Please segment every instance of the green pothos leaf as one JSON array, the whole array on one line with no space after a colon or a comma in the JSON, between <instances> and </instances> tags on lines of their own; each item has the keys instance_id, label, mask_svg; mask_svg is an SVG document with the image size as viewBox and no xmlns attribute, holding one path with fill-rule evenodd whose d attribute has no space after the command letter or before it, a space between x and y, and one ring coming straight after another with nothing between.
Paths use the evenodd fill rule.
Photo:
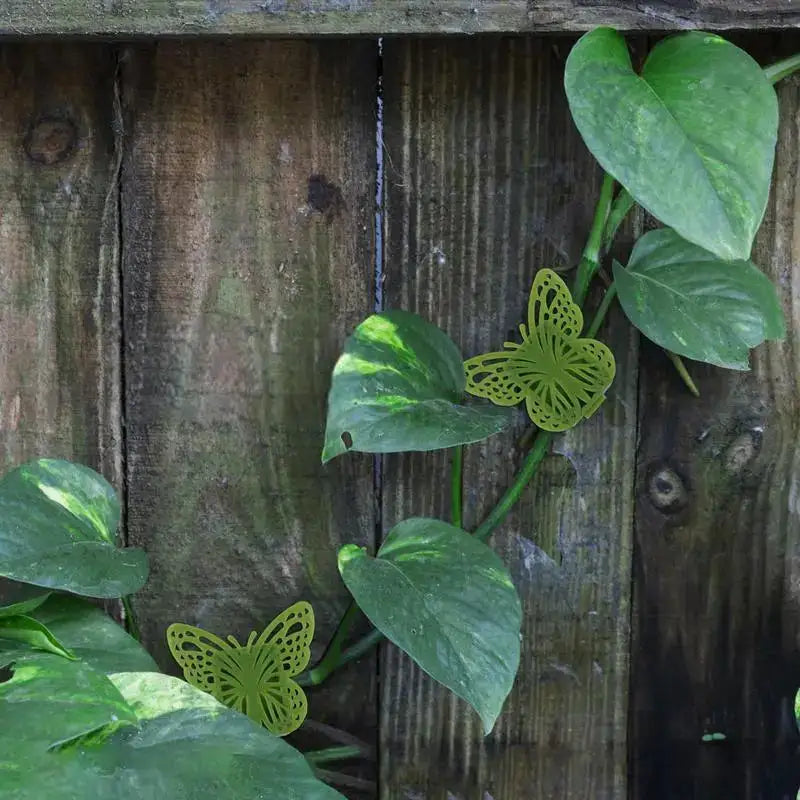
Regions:
<instances>
[{"instance_id":1,"label":"green pothos leaf","mask_svg":"<svg viewBox=\"0 0 800 800\"><path fill-rule=\"evenodd\" d=\"M589 149L605 170L618 180L643 207L686 239L726 259L748 259L753 239L763 217L769 192L778 126L778 110L775 92L761 68L747 53L718 36L694 30L665 39L652 49L639 76L634 70L624 37L604 26L585 34L570 52L565 71L565 86L572 116Z\"/></svg>"},{"instance_id":2,"label":"green pothos leaf","mask_svg":"<svg viewBox=\"0 0 800 800\"><path fill-rule=\"evenodd\" d=\"M480 714L485 732L490 732L512 687L519 663L521 612L519 597L502 562L489 547L460 529L438 520L415 518L400 522L389 534L375 558L368 556L364 548L349 544L340 550L338 559L341 576L364 614L386 637L408 654L423 670L467 702Z\"/></svg>"},{"instance_id":3,"label":"green pothos leaf","mask_svg":"<svg viewBox=\"0 0 800 800\"><path fill-rule=\"evenodd\" d=\"M15 787L3 783L4 767L12 770L16 766L11 755L34 757L98 730L136 724L136 718L118 690L105 675L83 663L47 653L40 653L14 664L12 677L0 685L0 719L13 720L13 725L0 726L0 797L15 796L10 790Z\"/></svg>"},{"instance_id":4,"label":"green pothos leaf","mask_svg":"<svg viewBox=\"0 0 800 800\"><path fill-rule=\"evenodd\" d=\"M0 575L17 581L94 597L116 597L133 593L144 584L147 574L146 556L142 550L118 548L114 542L119 520L119 502L113 489L100 475L85 467L58 460L41 459L15 469L0 480Z\"/></svg>"},{"instance_id":5,"label":"green pothos leaf","mask_svg":"<svg viewBox=\"0 0 800 800\"><path fill-rule=\"evenodd\" d=\"M621 305L631 322L648 338L670 351L689 358L727 368L745 370L749 368L749 350L767 340L782 339L785 334L784 316L775 289L767 277L749 261L722 261L711 253L686 241L669 228L647 232L637 241L626 268L614 263L614 277Z\"/></svg>"},{"instance_id":6,"label":"green pothos leaf","mask_svg":"<svg viewBox=\"0 0 800 800\"><path fill-rule=\"evenodd\" d=\"M390 311L372 315L360 324L346 342L343 353L335 365L329 396L323 463L349 450L374 453L433 450L479 441L504 429L511 419L507 410L489 405L464 405L465 378L461 355L455 344L438 328L417 315L403 311Z\"/></svg>"},{"instance_id":7,"label":"green pothos leaf","mask_svg":"<svg viewBox=\"0 0 800 800\"><path fill-rule=\"evenodd\" d=\"M795 698L794 709L795 713L795 717L797 721L799 728L800 726L800 690L797 691Z\"/></svg>"},{"instance_id":8,"label":"green pothos leaf","mask_svg":"<svg viewBox=\"0 0 800 800\"><path fill-rule=\"evenodd\" d=\"M101 678L110 689L99 690L109 705L99 703L98 687L92 687L92 705L87 706L87 698L75 698L78 686L71 680L64 685L35 687L38 676L30 675L39 703L25 719L14 715L14 725L0 725L0 796L14 800L42 800L48 798L113 798L117 800L141 800L145 798L207 798L211 792L215 800L259 800L263 798L284 798L288 800L344 800L341 795L317 779L302 754L237 712L224 707L210 696L173 677L154 673L123 673ZM102 729L104 736L91 736L92 726L109 720L110 710L133 726ZM62 739L69 734L68 747L47 750L54 735ZM80 669L80 665L50 656L44 657ZM4 698L0 694L0 718L12 710L3 706ZM61 700L80 699L76 707Z\"/></svg>"}]
</instances>

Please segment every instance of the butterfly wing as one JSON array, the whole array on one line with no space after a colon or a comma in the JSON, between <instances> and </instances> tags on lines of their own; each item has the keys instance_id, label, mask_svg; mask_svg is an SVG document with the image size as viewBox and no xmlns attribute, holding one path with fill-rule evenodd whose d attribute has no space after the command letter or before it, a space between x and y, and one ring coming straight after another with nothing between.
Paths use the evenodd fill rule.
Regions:
<instances>
[{"instance_id":1,"label":"butterfly wing","mask_svg":"<svg viewBox=\"0 0 800 800\"><path fill-rule=\"evenodd\" d=\"M604 400L606 391L615 378L615 359L610 349L604 343L591 339L577 339L562 363L565 377L578 386L575 392L582 407L582 416L588 418L597 410Z\"/></svg>"},{"instance_id":2,"label":"butterfly wing","mask_svg":"<svg viewBox=\"0 0 800 800\"><path fill-rule=\"evenodd\" d=\"M513 348L505 351L487 353L471 358L464 362L466 378L466 391L472 395L485 398L500 406L515 406L524 399L528 386L521 373L521 369L525 369L526 364L518 359L519 347L511 343L506 343L506 347Z\"/></svg>"},{"instance_id":3,"label":"butterfly wing","mask_svg":"<svg viewBox=\"0 0 800 800\"><path fill-rule=\"evenodd\" d=\"M296 676L307 667L311 657L310 646L314 633L315 625L313 609L309 603L301 601L292 605L275 618L258 638L252 647L269 647L275 649L277 662L288 677Z\"/></svg>"},{"instance_id":4,"label":"butterfly wing","mask_svg":"<svg viewBox=\"0 0 800 800\"><path fill-rule=\"evenodd\" d=\"M567 338L578 338L583 328L583 316L579 306L573 301L570 291L559 275L550 269L542 269L535 276L528 303L528 328L532 337L537 331L548 330Z\"/></svg>"},{"instance_id":5,"label":"butterfly wing","mask_svg":"<svg viewBox=\"0 0 800 800\"><path fill-rule=\"evenodd\" d=\"M285 736L300 727L307 714L307 699L305 693L286 673L274 659L275 650L271 648L262 648L261 652L267 654L264 660L272 663L263 665L260 676L257 693L248 695L246 713L276 736Z\"/></svg>"},{"instance_id":6,"label":"butterfly wing","mask_svg":"<svg viewBox=\"0 0 800 800\"><path fill-rule=\"evenodd\" d=\"M220 659L228 655L234 648L218 637L200 628L180 623L174 623L167 628L167 642L172 655L183 671L187 682L199 689L208 692L222 703L218 664Z\"/></svg>"}]
</instances>

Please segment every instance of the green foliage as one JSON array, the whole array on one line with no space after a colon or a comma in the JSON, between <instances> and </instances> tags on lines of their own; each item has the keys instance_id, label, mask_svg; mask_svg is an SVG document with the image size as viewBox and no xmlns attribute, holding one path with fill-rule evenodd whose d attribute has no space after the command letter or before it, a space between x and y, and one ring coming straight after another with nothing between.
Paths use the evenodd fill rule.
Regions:
<instances>
[{"instance_id":1,"label":"green foliage","mask_svg":"<svg viewBox=\"0 0 800 800\"><path fill-rule=\"evenodd\" d=\"M583 36L571 52L566 65L565 86L573 118L590 151L608 173L615 177L643 207L686 239L726 259L748 259L753 239L762 219L768 198L777 133L778 111L775 92L757 63L748 54L718 36L694 30L662 41L652 49L639 76L633 69L624 38L611 28L599 28Z\"/></svg>"},{"instance_id":2,"label":"green foliage","mask_svg":"<svg viewBox=\"0 0 800 800\"><path fill-rule=\"evenodd\" d=\"M390 532L375 559L368 556L364 549L351 544L339 550L339 568L344 582L370 621L390 640L411 656L421 668L475 708L489 733L513 684L519 663L521 612L519 599L506 568L490 548L462 530L438 520L416 518L403 521Z\"/></svg>"},{"instance_id":3,"label":"green foliage","mask_svg":"<svg viewBox=\"0 0 800 800\"><path fill-rule=\"evenodd\" d=\"M114 490L103 478L87 468L58 460L42 459L22 466L7 474L0 482L0 576L35 585L100 598L111 598L135 592L144 584L147 576L147 559L141 549L119 549L114 542L121 512Z\"/></svg>"},{"instance_id":4,"label":"green foliage","mask_svg":"<svg viewBox=\"0 0 800 800\"><path fill-rule=\"evenodd\" d=\"M88 602L79 598L63 595L54 595L31 615L39 622L80 661L104 673L127 671L155 671L159 668L145 649L100 609ZM28 648L20 647L18 643L0 639L0 666L16 661L24 660L31 655Z\"/></svg>"},{"instance_id":5,"label":"green foliage","mask_svg":"<svg viewBox=\"0 0 800 800\"><path fill-rule=\"evenodd\" d=\"M158 674L156 665L143 648L99 608L77 597L42 591L31 584L12 585L10 602L0 608L0 669L12 674L0 680L0 796L8 800L40 800L51 797L139 800L143 797L205 797L210 790L218 800L270 797L334 800L342 796L318 780L301 754L237 712L229 710L208 695L175 678ZM66 462L40 461L9 473L0 483L0 508L5 512L1 566L6 573L52 587L89 590L93 594L132 589L143 581L147 569L143 554L129 559L112 545L120 508L112 489L95 472ZM271 660L283 682L285 661L305 649L305 660L294 667L304 668L314 624L303 626L303 645L297 639L297 625L284 614L265 632L263 645L274 645L285 658ZM109 550L100 558L94 558L84 544ZM76 550L92 563L79 565ZM36 565L37 553L47 564Z\"/></svg>"},{"instance_id":6,"label":"green foliage","mask_svg":"<svg viewBox=\"0 0 800 800\"><path fill-rule=\"evenodd\" d=\"M250 720L177 679L154 673L125 673L109 676L54 656L41 656L37 663L28 662L5 684L0 684L0 715L14 714L14 725L0 728L0 796L14 800L34 800L62 797L138 800L149 797L177 798L206 797L212 790L215 800L240 800L244 798L279 797L313 800L342 800L341 795L318 781L302 755L278 738L255 726Z\"/></svg>"},{"instance_id":7,"label":"green foliage","mask_svg":"<svg viewBox=\"0 0 800 800\"><path fill-rule=\"evenodd\" d=\"M749 261L722 261L711 253L687 242L671 229L659 229L646 234L637 241L626 269L615 262L614 277L621 304L631 322L651 340L677 354L723 367L745 370L749 368L749 350L767 340L784 338L785 326L781 307L773 286L763 273Z\"/></svg>"},{"instance_id":8,"label":"green foliage","mask_svg":"<svg viewBox=\"0 0 800 800\"><path fill-rule=\"evenodd\" d=\"M33 649L53 653L69 659L75 659L74 654L65 646L59 640L47 627L37 620L31 617L19 614L14 616L7 616L0 619L0 647L4 641L15 641L23 643Z\"/></svg>"},{"instance_id":9,"label":"green foliage","mask_svg":"<svg viewBox=\"0 0 800 800\"><path fill-rule=\"evenodd\" d=\"M0 684L0 718L14 721L14 725L3 725L0 734L0 750L7 761L9 754L23 751L30 755L44 755L49 750L63 746L71 741L103 729L136 724L135 716L119 692L103 673L84 663L66 659L52 654L37 654L15 663L12 679ZM0 772L0 796L6 797L2 776Z\"/></svg>"},{"instance_id":10,"label":"green foliage","mask_svg":"<svg viewBox=\"0 0 800 800\"><path fill-rule=\"evenodd\" d=\"M464 406L465 380L461 354L456 346L440 329L416 315L402 311L390 311L371 316L359 325L345 344L344 351L334 368L329 399L323 463L350 450L374 453L433 450L479 441L501 430L511 422L508 412L492 406Z\"/></svg>"},{"instance_id":11,"label":"green foliage","mask_svg":"<svg viewBox=\"0 0 800 800\"><path fill-rule=\"evenodd\" d=\"M616 373L613 353L603 344L593 339L579 338L583 325L583 315L562 279L553 270L543 269L536 274L529 298L527 327L522 323L519 328L523 344L504 342L505 351L488 353L469 359L464 365L467 378L467 391L501 406L513 406L524 400L531 420L541 429L554 432L565 431L592 415L601 405Z\"/></svg>"},{"instance_id":12,"label":"green foliage","mask_svg":"<svg viewBox=\"0 0 800 800\"><path fill-rule=\"evenodd\" d=\"M21 614L28 614L34 611L38 608L50 597L51 593L49 592L42 593L38 588L24 584L20 584L16 588L14 592L15 597L14 602L0 607L0 619Z\"/></svg>"},{"instance_id":13,"label":"green foliage","mask_svg":"<svg viewBox=\"0 0 800 800\"><path fill-rule=\"evenodd\" d=\"M635 327L673 353L725 367L747 369L749 349L785 333L775 288L747 258L766 205L776 140L777 102L770 82L800 66L800 58L789 59L765 74L746 53L715 35L695 31L666 39L653 48L640 74L635 73L623 37L606 27L584 35L568 57L565 80L570 109L587 145L607 172L575 282L574 297L553 270L537 271L521 343L463 362L457 347L442 331L414 314L395 310L371 316L355 329L333 371L322 461L352 450L373 453L433 450L478 442L508 426L509 409L463 402L467 391L506 407L523 401L540 431L514 482L473 535L437 519L408 519L394 527L374 558L353 544L340 549L338 561L342 579L377 631L346 649L345 640L359 612L356 604L346 613L321 662L307 674L314 615L306 602L296 603L243 645L188 625L171 625L168 642L189 683L161 675L145 650L99 608L64 592L102 598L122 597L141 589L148 572L144 552L116 547L120 503L105 479L86 468L46 458L18 468L0 480L0 575L22 583L0 612L0 667L12 676L0 685L0 725L0 796L9 800L183 798L332 800L342 796L317 780L305 758L277 736L295 729L305 719L306 699L300 686L317 684L385 635L431 676L473 706L490 732L513 685L520 659L521 608L516 589L498 556L484 543L520 496L549 448L550 432L564 431L599 409L616 370L611 350L593 338L615 294ZM626 268L614 263L614 283L586 332L581 305L606 249L633 203L631 197L670 227L645 234L637 243ZM461 454L451 475L454 511L460 520ZM313 756L322 764L354 748L338 748ZM709 732L702 740L715 742L725 735Z\"/></svg>"}]
</instances>

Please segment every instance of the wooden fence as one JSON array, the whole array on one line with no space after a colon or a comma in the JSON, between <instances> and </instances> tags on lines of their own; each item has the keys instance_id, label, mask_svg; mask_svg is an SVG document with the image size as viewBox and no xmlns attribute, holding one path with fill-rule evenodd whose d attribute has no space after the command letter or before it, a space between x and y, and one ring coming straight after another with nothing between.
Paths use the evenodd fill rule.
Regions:
<instances>
[{"instance_id":1,"label":"wooden fence","mask_svg":"<svg viewBox=\"0 0 800 800\"><path fill-rule=\"evenodd\" d=\"M353 541L370 546L407 515L448 515L445 454L343 458L319 465L330 371L347 333L375 307L377 279L385 306L416 310L446 330L468 355L491 349L520 319L536 268L575 264L601 177L570 121L561 79L572 38L546 37L540 31L583 29L601 20L630 28L788 26L800 23L792 3L765 2L738 12L725 2L657 3L649 10L560 2L170 2L102 3L104 10L76 11L72 0L37 3L0 1L0 26L8 34L270 34L502 31L515 36L388 38L329 39L133 40L126 42L8 41L0 45L0 437L5 467L45 454L76 459L101 470L124 493L124 540L148 549L153 576L135 602L146 644L166 668L165 626L178 618L223 632L245 634L300 597L315 603L321 648L348 600L334 563L337 546ZM520 677L493 734L483 739L476 716L388 645L312 693L309 716L376 742L377 762L359 775L376 783L382 800L462 800L795 798L800 778L791 702L800 681L800 350L799 228L795 224L800 168L800 81L791 78L779 88L781 120L774 191L753 257L782 291L790 335L756 350L750 374L691 367L703 397L688 396L666 359L614 313L602 334L615 350L619 377L600 413L561 438L519 507L493 541L508 563L525 604ZM465 522L473 525L507 484L524 449L523 426L467 450ZM800 33L737 34L737 41L765 63L800 48ZM384 190L376 218L377 140L381 148ZM383 77L382 128L377 121L378 76ZM641 56L649 41L642 35L631 43ZM708 744L701 737L719 731L727 738Z\"/></svg>"}]
</instances>

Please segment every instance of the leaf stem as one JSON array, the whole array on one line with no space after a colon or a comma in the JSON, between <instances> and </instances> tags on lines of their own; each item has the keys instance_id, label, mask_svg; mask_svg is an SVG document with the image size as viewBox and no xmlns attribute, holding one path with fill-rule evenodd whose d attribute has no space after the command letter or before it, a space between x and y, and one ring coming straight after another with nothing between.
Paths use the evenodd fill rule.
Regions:
<instances>
[{"instance_id":1,"label":"leaf stem","mask_svg":"<svg viewBox=\"0 0 800 800\"><path fill-rule=\"evenodd\" d=\"M502 522L521 495L528 483L534 475L548 451L552 436L549 431L539 430L532 446L513 482L484 521L474 532L474 536L480 540L485 542Z\"/></svg>"},{"instance_id":2,"label":"leaf stem","mask_svg":"<svg viewBox=\"0 0 800 800\"><path fill-rule=\"evenodd\" d=\"M604 173L597 205L589 235L579 264L573 291L573 301L582 306L586 296L590 282L599 268L600 253L605 241L604 233L614 197L614 178L608 173Z\"/></svg>"},{"instance_id":3,"label":"leaf stem","mask_svg":"<svg viewBox=\"0 0 800 800\"><path fill-rule=\"evenodd\" d=\"M602 324L617 294L616 284L612 284L605 293L601 302L585 335L588 338L594 338Z\"/></svg>"},{"instance_id":4,"label":"leaf stem","mask_svg":"<svg viewBox=\"0 0 800 800\"><path fill-rule=\"evenodd\" d=\"M675 367L679 375L693 396L700 398L700 394L699 390L689 373L683 361L680 356L666 349L665 352Z\"/></svg>"},{"instance_id":5,"label":"leaf stem","mask_svg":"<svg viewBox=\"0 0 800 800\"><path fill-rule=\"evenodd\" d=\"M320 662L313 668L296 679L297 683L302 686L317 685L321 683L334 671L340 666L343 660L343 644L358 616L360 611L356 603L352 601L341 619L337 628Z\"/></svg>"},{"instance_id":6,"label":"leaf stem","mask_svg":"<svg viewBox=\"0 0 800 800\"><path fill-rule=\"evenodd\" d=\"M129 596L122 596L121 601L125 615L126 626L129 634L138 642L140 641L140 629L134 612L130 600Z\"/></svg>"},{"instance_id":7,"label":"leaf stem","mask_svg":"<svg viewBox=\"0 0 800 800\"><path fill-rule=\"evenodd\" d=\"M764 68L764 72L767 78L772 84L776 83L800 69L800 54L796 54Z\"/></svg>"},{"instance_id":8,"label":"leaf stem","mask_svg":"<svg viewBox=\"0 0 800 800\"><path fill-rule=\"evenodd\" d=\"M305 687L316 686L324 682L331 674L347 664L360 658L381 641L385 636L378 630L375 628L350 647L340 653L336 661L327 658L330 648L316 667L294 679L299 685Z\"/></svg>"},{"instance_id":9,"label":"leaf stem","mask_svg":"<svg viewBox=\"0 0 800 800\"><path fill-rule=\"evenodd\" d=\"M457 446L452 449L451 478L451 516L453 525L460 528L463 526L462 516L463 472L463 446Z\"/></svg>"},{"instance_id":10,"label":"leaf stem","mask_svg":"<svg viewBox=\"0 0 800 800\"><path fill-rule=\"evenodd\" d=\"M354 745L349 746L344 746L332 747L320 750L305 752L304 757L309 763L316 766L332 762L362 757L363 753L361 747Z\"/></svg>"}]
</instances>

